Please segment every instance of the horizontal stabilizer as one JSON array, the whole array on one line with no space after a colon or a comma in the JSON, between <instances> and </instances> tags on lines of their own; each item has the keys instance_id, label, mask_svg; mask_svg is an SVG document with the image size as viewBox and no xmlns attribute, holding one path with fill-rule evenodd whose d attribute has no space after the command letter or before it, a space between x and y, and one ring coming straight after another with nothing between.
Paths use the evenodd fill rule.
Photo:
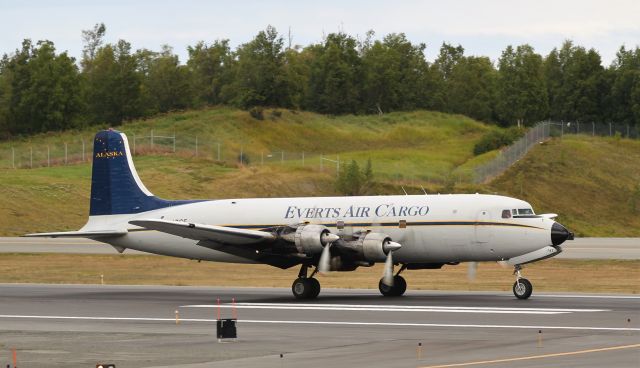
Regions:
<instances>
[{"instance_id":1,"label":"horizontal stabilizer","mask_svg":"<svg viewBox=\"0 0 640 368\"><path fill-rule=\"evenodd\" d=\"M96 238L115 237L124 235L128 234L126 230L98 230L96 231L78 231L60 232L38 233L27 234L23 237L48 237L55 238L59 237L74 238Z\"/></svg>"},{"instance_id":2,"label":"horizontal stabilizer","mask_svg":"<svg viewBox=\"0 0 640 368\"><path fill-rule=\"evenodd\" d=\"M150 219L137 220L129 221L130 224L182 237L200 241L205 240L225 244L237 245L258 243L264 241L275 240L275 236L268 232L221 226L199 224L166 220Z\"/></svg>"}]
</instances>

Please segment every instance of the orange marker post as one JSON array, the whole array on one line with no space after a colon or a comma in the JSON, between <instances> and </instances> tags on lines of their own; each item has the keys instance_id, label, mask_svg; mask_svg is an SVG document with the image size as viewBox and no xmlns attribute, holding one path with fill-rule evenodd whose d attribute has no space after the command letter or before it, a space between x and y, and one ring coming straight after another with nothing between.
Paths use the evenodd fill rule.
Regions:
<instances>
[{"instance_id":1,"label":"orange marker post","mask_svg":"<svg viewBox=\"0 0 640 368\"><path fill-rule=\"evenodd\" d=\"M16 348L12 348L12 353L13 367L16 368L17 366L17 353Z\"/></svg>"},{"instance_id":2,"label":"orange marker post","mask_svg":"<svg viewBox=\"0 0 640 368\"><path fill-rule=\"evenodd\" d=\"M232 298L232 318L236 320L237 320L237 312L235 304L235 298Z\"/></svg>"}]
</instances>

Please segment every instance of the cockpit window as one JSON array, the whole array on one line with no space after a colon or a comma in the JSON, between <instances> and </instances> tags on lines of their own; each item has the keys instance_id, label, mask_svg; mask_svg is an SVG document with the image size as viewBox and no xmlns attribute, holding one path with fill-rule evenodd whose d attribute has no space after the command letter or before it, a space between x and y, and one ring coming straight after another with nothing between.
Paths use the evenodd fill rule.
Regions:
<instances>
[{"instance_id":1,"label":"cockpit window","mask_svg":"<svg viewBox=\"0 0 640 368\"><path fill-rule=\"evenodd\" d=\"M518 209L518 214L521 215L534 215L534 213L532 209L528 208L526 209Z\"/></svg>"},{"instance_id":2,"label":"cockpit window","mask_svg":"<svg viewBox=\"0 0 640 368\"><path fill-rule=\"evenodd\" d=\"M511 210L507 209L502 211L502 218L508 219L506 218L511 218Z\"/></svg>"}]
</instances>

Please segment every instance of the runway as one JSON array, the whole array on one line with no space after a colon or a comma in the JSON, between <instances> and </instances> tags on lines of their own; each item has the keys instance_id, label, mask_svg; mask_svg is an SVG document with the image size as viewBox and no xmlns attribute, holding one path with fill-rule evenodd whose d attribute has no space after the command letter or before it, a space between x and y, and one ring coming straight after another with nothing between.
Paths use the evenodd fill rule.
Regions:
<instances>
[{"instance_id":1,"label":"runway","mask_svg":"<svg viewBox=\"0 0 640 368\"><path fill-rule=\"evenodd\" d=\"M9 348L16 347L19 367L88 367L100 362L113 362L118 367L339 367L343 366L366 367L513 367L561 366L566 367L637 367L640 363L640 295L536 294L526 301L517 300L509 293L481 292L425 292L409 291L403 298L382 298L375 290L323 290L318 300L295 302L288 289L133 286L0 284L0 367L10 362ZM215 321L219 312L224 319L237 315L239 339L235 342L218 343L215 334Z\"/></svg>"},{"instance_id":2,"label":"runway","mask_svg":"<svg viewBox=\"0 0 640 368\"><path fill-rule=\"evenodd\" d=\"M0 239L0 253L55 253L98 254L118 254L114 248L106 244L86 239L60 238L32 238L6 237ZM557 258L562 259L625 259L629 260L640 259L640 238L577 238L573 241L567 241L562 246L564 250ZM150 254L129 249L124 254Z\"/></svg>"}]
</instances>

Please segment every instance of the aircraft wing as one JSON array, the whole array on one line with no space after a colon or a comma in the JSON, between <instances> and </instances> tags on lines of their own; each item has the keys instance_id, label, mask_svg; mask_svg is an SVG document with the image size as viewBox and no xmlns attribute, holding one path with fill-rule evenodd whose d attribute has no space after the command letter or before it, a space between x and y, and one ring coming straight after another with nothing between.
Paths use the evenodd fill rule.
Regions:
<instances>
[{"instance_id":1,"label":"aircraft wing","mask_svg":"<svg viewBox=\"0 0 640 368\"><path fill-rule=\"evenodd\" d=\"M277 239L274 235L268 232L230 227L191 223L156 219L143 219L137 220L129 221L130 224L182 237L200 241L210 241L222 244L233 245L242 245L253 244Z\"/></svg>"},{"instance_id":2,"label":"aircraft wing","mask_svg":"<svg viewBox=\"0 0 640 368\"><path fill-rule=\"evenodd\" d=\"M220 226L154 219L130 220L130 224L198 241L198 245L237 256L284 269L300 264L301 259L298 257L272 253L269 251L270 243L277 240L276 236L269 232Z\"/></svg>"}]
</instances>

